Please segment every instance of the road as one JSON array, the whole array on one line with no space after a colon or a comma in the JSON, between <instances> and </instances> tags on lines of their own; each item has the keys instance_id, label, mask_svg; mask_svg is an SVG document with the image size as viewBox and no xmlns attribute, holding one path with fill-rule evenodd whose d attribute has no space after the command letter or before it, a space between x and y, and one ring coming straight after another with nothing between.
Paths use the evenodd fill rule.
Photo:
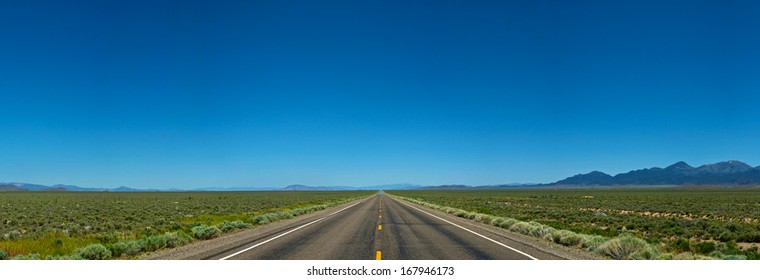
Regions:
<instances>
[{"instance_id":1,"label":"road","mask_svg":"<svg viewBox=\"0 0 760 280\"><path fill-rule=\"evenodd\" d=\"M503 231L484 229L487 225L476 225L472 222L391 197L381 193L376 196L330 210L321 215L262 234L231 247L220 250L200 258L220 260L371 260L507 260L562 259L568 257L561 257L544 248L515 240Z\"/></svg>"}]
</instances>

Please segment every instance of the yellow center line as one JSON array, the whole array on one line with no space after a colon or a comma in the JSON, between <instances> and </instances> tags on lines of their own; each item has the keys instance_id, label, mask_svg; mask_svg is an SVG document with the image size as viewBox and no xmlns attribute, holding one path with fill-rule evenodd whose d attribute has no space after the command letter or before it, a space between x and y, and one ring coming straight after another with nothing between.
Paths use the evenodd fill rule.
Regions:
<instances>
[{"instance_id":1,"label":"yellow center line","mask_svg":"<svg viewBox=\"0 0 760 280\"><path fill-rule=\"evenodd\" d=\"M382 217L382 215L379 215L380 220Z\"/></svg>"},{"instance_id":2,"label":"yellow center line","mask_svg":"<svg viewBox=\"0 0 760 280\"><path fill-rule=\"evenodd\" d=\"M381 259L382 254L380 250L379 249L376 253L376 260L381 260L382 258Z\"/></svg>"},{"instance_id":3,"label":"yellow center line","mask_svg":"<svg viewBox=\"0 0 760 280\"><path fill-rule=\"evenodd\" d=\"M382 230L382 225L378 225L378 230Z\"/></svg>"}]
</instances>

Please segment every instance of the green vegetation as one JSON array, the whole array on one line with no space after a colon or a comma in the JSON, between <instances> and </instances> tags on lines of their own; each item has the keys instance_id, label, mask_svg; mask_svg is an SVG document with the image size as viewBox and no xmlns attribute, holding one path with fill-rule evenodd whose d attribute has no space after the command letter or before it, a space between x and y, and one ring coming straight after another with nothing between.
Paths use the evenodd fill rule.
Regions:
<instances>
[{"instance_id":1,"label":"green vegetation","mask_svg":"<svg viewBox=\"0 0 760 280\"><path fill-rule=\"evenodd\" d=\"M106 260L111 259L112 254L111 251L101 244L91 244L86 247L78 249L74 252L75 259L94 260Z\"/></svg>"},{"instance_id":2,"label":"green vegetation","mask_svg":"<svg viewBox=\"0 0 760 280\"><path fill-rule=\"evenodd\" d=\"M92 259L133 258L142 253L181 246L196 240L204 240L229 232L292 217L319 210L351 200L372 195L373 191L348 191L344 192L225 192L131 193L63 192L0 192L0 259Z\"/></svg>"},{"instance_id":3,"label":"green vegetation","mask_svg":"<svg viewBox=\"0 0 760 280\"><path fill-rule=\"evenodd\" d=\"M585 249L611 258L634 259L695 259L706 258L729 259L760 259L760 220L760 188L734 188L580 189L571 189L447 191L393 191L392 194L459 216L501 227L523 234L549 240L558 244Z\"/></svg>"}]
</instances>

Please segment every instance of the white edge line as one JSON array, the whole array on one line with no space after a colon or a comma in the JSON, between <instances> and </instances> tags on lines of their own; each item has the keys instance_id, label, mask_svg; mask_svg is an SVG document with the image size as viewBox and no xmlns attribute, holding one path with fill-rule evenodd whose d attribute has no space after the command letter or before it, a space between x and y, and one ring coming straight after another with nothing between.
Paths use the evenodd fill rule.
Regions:
<instances>
[{"instance_id":1,"label":"white edge line","mask_svg":"<svg viewBox=\"0 0 760 280\"><path fill-rule=\"evenodd\" d=\"M510 249L514 251L530 258L533 260L540 260L528 254L495 240L485 236L466 228L449 221L429 213L409 204L405 203L406 205L419 211L426 214L443 221L476 235L504 247Z\"/></svg>"},{"instance_id":2,"label":"white edge line","mask_svg":"<svg viewBox=\"0 0 760 280\"><path fill-rule=\"evenodd\" d=\"M293 232L310 225L318 222L328 217L336 214L363 202L364 200L361 201L346 207L342 209L332 213L326 216L313 221L283 233L271 238L264 241L251 246L247 248L229 255L218 260L226 260L230 258L252 249L264 244L281 237Z\"/></svg>"}]
</instances>

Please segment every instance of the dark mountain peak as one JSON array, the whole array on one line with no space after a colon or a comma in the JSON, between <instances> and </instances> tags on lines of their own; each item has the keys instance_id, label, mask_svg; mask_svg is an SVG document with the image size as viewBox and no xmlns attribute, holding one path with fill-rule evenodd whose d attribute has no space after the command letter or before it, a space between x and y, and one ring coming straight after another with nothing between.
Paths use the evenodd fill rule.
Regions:
<instances>
[{"instance_id":1,"label":"dark mountain peak","mask_svg":"<svg viewBox=\"0 0 760 280\"><path fill-rule=\"evenodd\" d=\"M598 171L593 171L586 174L579 174L559 181L554 184L561 185L600 185L611 184L613 177L605 173Z\"/></svg>"},{"instance_id":2,"label":"dark mountain peak","mask_svg":"<svg viewBox=\"0 0 760 280\"><path fill-rule=\"evenodd\" d=\"M557 185L668 185L682 185L686 184L707 185L760 185L760 166L754 168L740 161L732 160L711 164L706 164L699 167L695 168L682 161L680 161L665 168L659 168L655 167L646 169L640 169L618 174L612 177L601 172L596 171L586 174L581 174L553 183Z\"/></svg>"},{"instance_id":3,"label":"dark mountain peak","mask_svg":"<svg viewBox=\"0 0 760 280\"><path fill-rule=\"evenodd\" d=\"M731 160L729 161L722 162L711 164L707 164L699 167L697 170L702 173L707 173L728 174L739 173L747 171L753 168L749 165L740 161Z\"/></svg>"},{"instance_id":4,"label":"dark mountain peak","mask_svg":"<svg viewBox=\"0 0 760 280\"><path fill-rule=\"evenodd\" d=\"M665 168L667 170L687 170L694 169L694 167L690 166L690 165L683 161L679 161L679 162L673 164Z\"/></svg>"}]
</instances>

